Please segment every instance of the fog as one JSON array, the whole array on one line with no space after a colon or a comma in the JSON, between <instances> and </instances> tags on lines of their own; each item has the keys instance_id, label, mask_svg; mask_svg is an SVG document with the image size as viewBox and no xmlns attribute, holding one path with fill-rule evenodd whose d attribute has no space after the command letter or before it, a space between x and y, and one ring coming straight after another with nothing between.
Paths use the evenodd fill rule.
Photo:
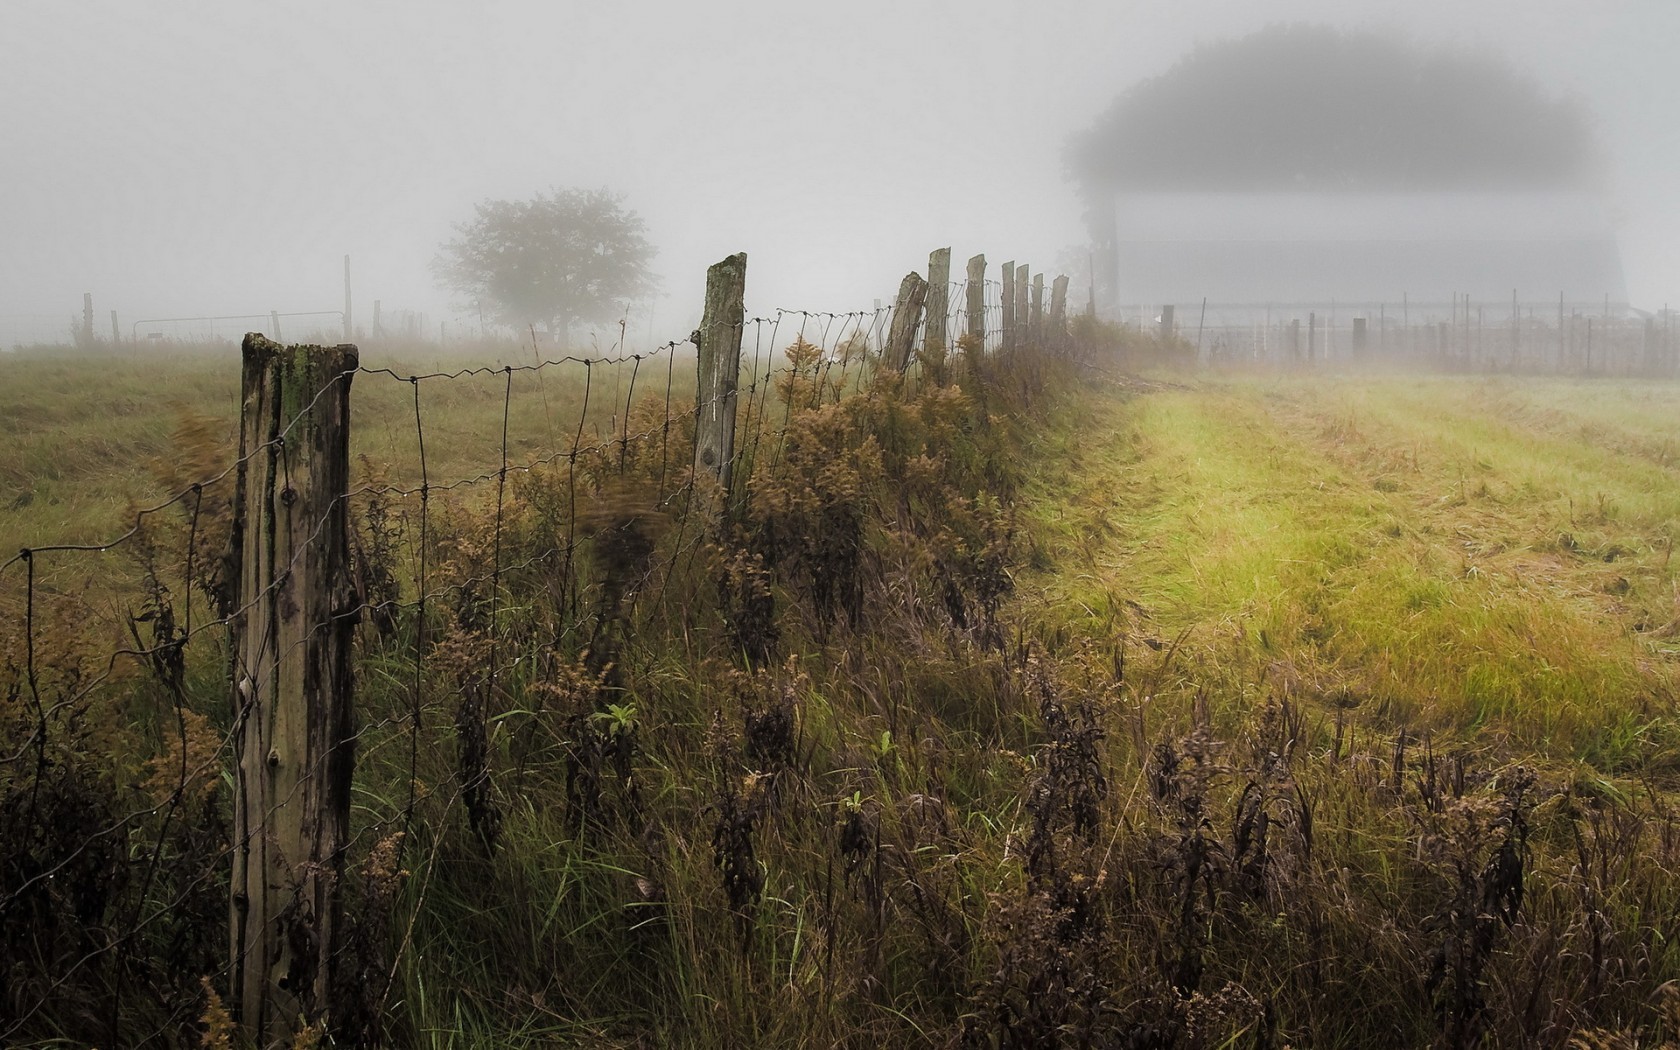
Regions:
<instances>
[{"instance_id":1,"label":"fog","mask_svg":"<svg viewBox=\"0 0 1680 1050\"><path fill-rule=\"evenodd\" d=\"M90 291L101 331L113 309L125 326L140 318L339 309L344 255L351 256L358 323L367 322L373 300L466 330L477 324L473 308L439 287L431 263L476 202L563 187L611 187L645 220L662 294L631 312L632 330L656 341L685 333L698 310L705 265L739 249L749 253L747 309L857 309L883 297L936 246L1049 268L1083 253L1088 237L1078 190L1063 168L1067 144L1133 86L1166 72L1198 46L1301 20L1500 60L1580 115L1595 144L1590 165L1619 240L1629 302L1650 309L1680 298L1680 123L1672 109L1680 94L1680 3L1640 0L1586 6L1561 0L1393 5L1329 0L1077 3L792 4L783 2L438 5L422 3L100 3L6 0L0 25L0 344L60 337Z\"/></svg>"}]
</instances>

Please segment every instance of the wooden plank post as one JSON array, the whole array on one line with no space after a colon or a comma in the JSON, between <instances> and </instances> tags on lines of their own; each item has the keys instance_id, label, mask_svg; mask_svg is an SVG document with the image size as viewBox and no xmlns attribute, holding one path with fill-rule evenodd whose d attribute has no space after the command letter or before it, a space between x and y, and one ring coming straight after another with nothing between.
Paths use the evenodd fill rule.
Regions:
<instances>
[{"instance_id":1,"label":"wooden plank post","mask_svg":"<svg viewBox=\"0 0 1680 1050\"><path fill-rule=\"evenodd\" d=\"M1163 346L1170 342L1174 334L1175 322L1175 308L1173 304L1162 305L1159 321L1158 337Z\"/></svg>"},{"instance_id":2,"label":"wooden plank post","mask_svg":"<svg viewBox=\"0 0 1680 1050\"><path fill-rule=\"evenodd\" d=\"M1048 342L1058 347L1065 343L1067 335L1067 316L1066 309L1069 280L1068 275L1058 275L1052 284Z\"/></svg>"},{"instance_id":3,"label":"wooden plank post","mask_svg":"<svg viewBox=\"0 0 1680 1050\"><path fill-rule=\"evenodd\" d=\"M967 264L966 306L967 310L967 334L978 338L983 349L986 331L984 288L986 262L984 254L978 254L970 259Z\"/></svg>"},{"instance_id":4,"label":"wooden plank post","mask_svg":"<svg viewBox=\"0 0 1680 1050\"><path fill-rule=\"evenodd\" d=\"M113 347L120 347L122 342L120 334L117 311L113 309L110 311L110 315L112 334L112 343Z\"/></svg>"},{"instance_id":5,"label":"wooden plank post","mask_svg":"<svg viewBox=\"0 0 1680 1050\"><path fill-rule=\"evenodd\" d=\"M723 493L729 493L732 482L737 397L742 339L745 319L744 296L747 254L738 252L708 268L702 326L691 335L698 352L697 416L694 470L696 479L706 474L716 479Z\"/></svg>"},{"instance_id":6,"label":"wooden plank post","mask_svg":"<svg viewBox=\"0 0 1680 1050\"><path fill-rule=\"evenodd\" d=\"M348 554L349 392L359 357L356 347L281 346L253 332L243 342L243 393L232 552L241 567L233 622L234 816L230 908L230 991L232 1016L257 1046L289 1045L303 1025L330 1022L342 916L340 884L349 837L350 791L354 760L351 655L355 613Z\"/></svg>"},{"instance_id":7,"label":"wooden plank post","mask_svg":"<svg viewBox=\"0 0 1680 1050\"><path fill-rule=\"evenodd\" d=\"M1013 318L1015 330L1013 339L1015 347L1023 347L1029 340L1029 280L1030 268L1025 264L1021 264L1016 267L1015 282L1015 297Z\"/></svg>"},{"instance_id":8,"label":"wooden plank post","mask_svg":"<svg viewBox=\"0 0 1680 1050\"><path fill-rule=\"evenodd\" d=\"M1029 339L1041 347L1045 345L1044 304L1044 273L1034 273L1031 292Z\"/></svg>"},{"instance_id":9,"label":"wooden plank post","mask_svg":"<svg viewBox=\"0 0 1680 1050\"><path fill-rule=\"evenodd\" d=\"M1002 265L1001 303L1002 311L1000 338L1001 350L1011 350L1014 345L1015 330L1014 295L1015 281L1014 276L1015 264L1011 261Z\"/></svg>"},{"instance_id":10,"label":"wooden plank post","mask_svg":"<svg viewBox=\"0 0 1680 1050\"><path fill-rule=\"evenodd\" d=\"M950 267L951 251L948 247L934 250L929 256L926 302L926 323L924 337L924 346L931 349L937 347L943 350L949 348L947 325L949 306Z\"/></svg>"},{"instance_id":11,"label":"wooden plank post","mask_svg":"<svg viewBox=\"0 0 1680 1050\"><path fill-rule=\"evenodd\" d=\"M892 371L901 374L907 369L916 334L921 322L929 291L929 283L912 271L903 278L894 304L889 332L883 354L883 364Z\"/></svg>"},{"instance_id":12,"label":"wooden plank post","mask_svg":"<svg viewBox=\"0 0 1680 1050\"><path fill-rule=\"evenodd\" d=\"M81 340L85 346L92 346L94 340L93 321L94 312L91 292L85 292L83 302L83 321L81 333Z\"/></svg>"}]
</instances>

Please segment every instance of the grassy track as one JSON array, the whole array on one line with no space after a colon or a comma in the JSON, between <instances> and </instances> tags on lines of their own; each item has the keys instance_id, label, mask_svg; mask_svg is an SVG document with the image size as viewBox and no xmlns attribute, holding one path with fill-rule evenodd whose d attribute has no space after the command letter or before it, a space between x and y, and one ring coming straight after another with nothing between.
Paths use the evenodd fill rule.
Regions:
<instances>
[{"instance_id":1,"label":"grassy track","mask_svg":"<svg viewBox=\"0 0 1680 1050\"><path fill-rule=\"evenodd\" d=\"M1680 435L1680 389L1639 384L1397 377L1208 380L1100 402L1077 447L1044 450L1069 459L1070 499L1039 504L1061 541L1087 568L1046 582L1045 598L1075 620L1122 621L1158 647L1183 634L1174 680L1231 701L1263 690L1361 708L1364 721L1464 734L1481 729L1528 754L1668 772L1680 766L1673 716L1680 626L1671 538L1680 517L1680 476L1669 452Z\"/></svg>"}]
</instances>

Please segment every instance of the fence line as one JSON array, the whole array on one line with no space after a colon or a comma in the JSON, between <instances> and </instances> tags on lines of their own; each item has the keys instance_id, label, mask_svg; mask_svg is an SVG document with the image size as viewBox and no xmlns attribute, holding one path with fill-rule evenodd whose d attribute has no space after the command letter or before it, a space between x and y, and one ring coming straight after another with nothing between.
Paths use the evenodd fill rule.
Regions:
<instances>
[{"instance_id":1,"label":"fence line","mask_svg":"<svg viewBox=\"0 0 1680 1050\"><path fill-rule=\"evenodd\" d=\"M658 585L648 609L670 617L665 588L738 514L762 470L778 469L793 413L860 390L873 398L887 371L924 383L915 351L947 353L941 333L978 336L979 350L999 355L1039 340L1062 347L1061 317L1043 325L1041 274L1032 316L1013 317L1001 282L973 279L937 282L931 320L914 294L888 307L839 313L778 308L767 316L745 316L737 286L692 335L647 350L415 373L360 365L351 346L338 349L352 363L314 376L318 390L295 392L320 351L282 348L248 336L241 450L228 466L135 513L128 527L102 543L39 543L0 561L0 613L17 604L22 636L0 634L0 671L23 704L0 760L0 837L14 847L10 865L0 864L0 939L16 963L0 963L0 1042L21 1038L73 988L109 990L102 1037L114 1043L140 1002L164 1033L203 1009L195 986L161 991L154 932L181 912L228 909L231 950L195 943L165 968L207 978L230 994L236 1017L268 1037L325 1008L323 978L337 963L337 875L350 855L390 839L397 861L424 827L438 850L452 815L465 808L475 834L494 837L482 737L489 712L508 699L508 681L567 651L585 654L609 621L604 602L636 602ZM232 767L238 794L290 759L263 744L272 726L252 719L269 686L313 665L329 635L351 640L357 630L407 642L404 675L382 713L321 742L320 762L365 762L406 745L406 795L351 829L347 796L337 819L319 809L325 766L313 766L225 826L211 802L221 770ZM95 706L155 690L159 745L139 794L116 792L69 827L61 810L75 801L75 724L104 719ZM349 389L355 380L409 385L419 484L349 479L347 431L322 438L319 426L351 427ZM502 376L497 463L477 471L434 481L422 387ZM304 895L298 856L278 860L292 875L270 873L262 893L277 894L250 940L240 930L242 891L223 891L226 870L298 823L336 819L347 829L313 863L329 876ZM542 375L561 366L582 367L581 403L569 441L517 461L508 442L516 374ZM44 564L119 551L142 566L143 590L113 624L98 624L64 588L40 589ZM69 952L41 938L35 922L75 880L88 881L100 940ZM622 580L583 580L582 553L645 540L642 514L662 514L674 538L663 554L653 544ZM455 700L462 759L444 787L420 788L423 729ZM300 582L307 561L325 553L336 561L318 570L337 596L287 640L252 623L268 606L291 618L312 605ZM548 646L509 647L533 627L508 600L523 584L551 588L557 614ZM235 717L216 731L190 699L190 680L221 661ZM733 409L747 395L715 477L703 477L699 422L712 410ZM721 336L723 382L685 397L675 359L686 345L700 356ZM253 544L274 542L270 513L290 519L291 550L253 576ZM365 538L372 545L418 538L404 566L393 551L364 551L354 515L399 523ZM453 498L493 480L480 551L473 552L473 507ZM299 494L327 454L345 480L313 502ZM311 951L314 988L278 984L276 952L294 967ZM508 559L510 532L542 526L544 514L560 529ZM607 401L607 431L586 439L593 399ZM647 510L613 490L638 480L649 487ZM96 630L125 629L133 643L99 648ZM510 513L511 477L536 485ZM68 617L98 652L71 652L83 642L59 629ZM436 687L442 663L454 661L455 689ZM450 647L485 646L482 662L451 654ZM642 376L664 357L664 388ZM386 1003L401 958L397 953L379 999ZM141 978L154 983L141 998L124 994ZM346 408L337 425L327 410L336 398ZM775 365L785 343L806 348ZM752 328L750 364L743 360L746 328ZM348 706L351 687L327 699ZM767 429L776 443L765 469ZM272 417L272 433L252 429Z\"/></svg>"},{"instance_id":2,"label":"fence line","mask_svg":"<svg viewBox=\"0 0 1680 1050\"><path fill-rule=\"evenodd\" d=\"M1315 303L1201 303L1188 322L1169 305L1124 307L1122 318L1137 317L1140 328L1159 313L1155 323L1194 346L1201 362L1289 366L1385 361L1452 371L1512 371L1577 375L1658 377L1680 375L1680 340L1676 336L1673 310L1640 315L1621 303L1555 300L1479 302L1465 296L1442 301L1327 301Z\"/></svg>"}]
</instances>

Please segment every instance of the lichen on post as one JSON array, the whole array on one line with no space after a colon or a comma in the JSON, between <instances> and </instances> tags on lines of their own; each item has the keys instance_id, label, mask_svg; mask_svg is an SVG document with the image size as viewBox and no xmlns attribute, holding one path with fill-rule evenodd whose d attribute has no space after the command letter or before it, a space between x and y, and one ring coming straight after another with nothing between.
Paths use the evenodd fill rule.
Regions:
<instances>
[{"instance_id":1,"label":"lichen on post","mask_svg":"<svg viewBox=\"0 0 1680 1050\"><path fill-rule=\"evenodd\" d=\"M353 755L351 646L356 610L348 568L349 388L359 361L356 347L282 346L254 332L244 338L241 428L232 554L240 566L231 655L235 794L233 863L230 891L230 1004L234 1017L257 1046L288 1045L301 1026L331 1022L330 992L341 916L339 885L347 845Z\"/></svg>"},{"instance_id":2,"label":"lichen on post","mask_svg":"<svg viewBox=\"0 0 1680 1050\"><path fill-rule=\"evenodd\" d=\"M715 478L724 493L729 493L732 481L737 394L743 329L745 324L744 291L747 254L738 252L708 268L703 322L691 337L697 348L696 434L694 472L696 479L708 475Z\"/></svg>"}]
</instances>

